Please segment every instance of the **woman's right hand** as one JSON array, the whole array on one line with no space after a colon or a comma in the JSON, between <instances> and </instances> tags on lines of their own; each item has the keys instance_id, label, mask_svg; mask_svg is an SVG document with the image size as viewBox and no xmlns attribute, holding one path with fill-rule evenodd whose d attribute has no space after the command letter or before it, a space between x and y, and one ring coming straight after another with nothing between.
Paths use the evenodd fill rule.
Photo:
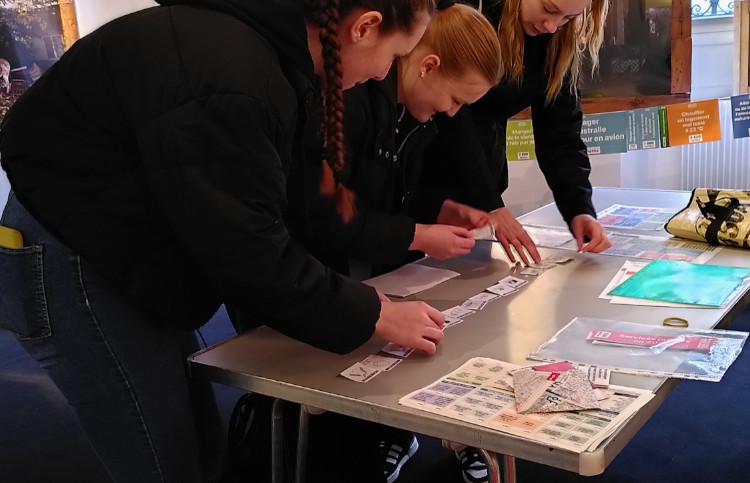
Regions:
<instances>
[{"instance_id":1,"label":"woman's right hand","mask_svg":"<svg viewBox=\"0 0 750 483\"><path fill-rule=\"evenodd\" d=\"M441 341L443 337L442 327L444 322L444 316L436 309L421 301L403 302L390 302L382 301L381 306L380 316L376 323L375 330L375 335L385 340L405 347L418 349L430 354L434 354L437 346Z\"/></svg>"}]
</instances>

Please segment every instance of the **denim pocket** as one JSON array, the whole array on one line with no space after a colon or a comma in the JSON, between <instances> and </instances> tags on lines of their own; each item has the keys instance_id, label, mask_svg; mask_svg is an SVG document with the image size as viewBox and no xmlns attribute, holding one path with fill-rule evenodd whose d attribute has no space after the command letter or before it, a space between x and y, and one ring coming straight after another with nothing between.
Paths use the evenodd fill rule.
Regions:
<instances>
[{"instance_id":1,"label":"denim pocket","mask_svg":"<svg viewBox=\"0 0 750 483\"><path fill-rule=\"evenodd\" d=\"M14 250L0 246L0 328L9 330L22 340L40 339L51 335L44 285L42 249L42 245L34 245Z\"/></svg>"}]
</instances>

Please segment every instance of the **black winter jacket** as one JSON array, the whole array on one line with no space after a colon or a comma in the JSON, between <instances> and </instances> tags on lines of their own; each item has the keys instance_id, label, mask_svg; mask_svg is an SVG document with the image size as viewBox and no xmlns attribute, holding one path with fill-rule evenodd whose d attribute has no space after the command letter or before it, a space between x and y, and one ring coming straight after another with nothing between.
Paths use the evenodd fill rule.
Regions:
<instances>
[{"instance_id":1,"label":"black winter jacket","mask_svg":"<svg viewBox=\"0 0 750 483\"><path fill-rule=\"evenodd\" d=\"M346 166L343 182L356 194L357 216L348 224L344 224L336 212L333 202L319 195L320 161L308 164L306 174L295 174L300 166L294 166L290 180L303 176L308 180L305 192L307 208L312 205L304 217L297 215L292 233L300 238L315 256L343 273L347 272L349 259L371 262L380 266L373 269L376 273L405 261L415 233L415 220L409 215L411 202L419 181L423 151L436 133L434 122L419 123L397 103L397 67L395 63L387 78L380 82L372 80L345 91L344 131ZM290 196L297 196L304 190L290 185ZM308 148L311 154L317 149L317 144ZM309 153L308 160L320 159ZM291 203L298 206L303 203Z\"/></svg>"},{"instance_id":2,"label":"black winter jacket","mask_svg":"<svg viewBox=\"0 0 750 483\"><path fill-rule=\"evenodd\" d=\"M527 107L531 107L536 152L538 163L564 219L569 223L574 216L581 214L596 215L591 201L590 165L585 146L580 136L582 117L580 99L576 93L571 93L569 84L565 82L559 95L549 104L545 104L547 76L545 70L546 51L550 36L545 34L533 37L525 36L523 81L520 85L511 80L503 80L475 104L463 107L453 119L442 115L435 116L440 134L427 150L423 181L424 186L419 201L420 210L426 218L434 216L445 198L451 198L488 211L504 206L502 194L508 186L508 168L505 147L505 133L507 120ZM494 26L498 26L503 5L502 1L485 2L483 12Z\"/></svg>"},{"instance_id":3,"label":"black winter jacket","mask_svg":"<svg viewBox=\"0 0 750 483\"><path fill-rule=\"evenodd\" d=\"M18 100L6 116L0 132L1 159L18 199L43 224L102 273L156 324L189 329L202 325L223 301L288 335L327 350L346 353L370 338L381 307L374 289L342 277L321 264L290 238L282 215L286 206L286 169L304 153L299 140L318 90L309 53L301 0L173 0L113 21L79 41Z\"/></svg>"}]
</instances>

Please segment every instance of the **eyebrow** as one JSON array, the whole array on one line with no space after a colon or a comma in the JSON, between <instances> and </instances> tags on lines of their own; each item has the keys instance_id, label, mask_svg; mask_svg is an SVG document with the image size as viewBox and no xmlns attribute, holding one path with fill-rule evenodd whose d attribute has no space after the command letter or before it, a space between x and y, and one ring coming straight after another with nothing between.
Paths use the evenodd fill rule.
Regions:
<instances>
[{"instance_id":1,"label":"eyebrow","mask_svg":"<svg viewBox=\"0 0 750 483\"><path fill-rule=\"evenodd\" d=\"M551 6L554 10L556 12L562 12L562 11L556 3L551 0L547 0L548 6ZM565 18L571 19L576 17L581 14L579 13L577 14L571 14L565 15Z\"/></svg>"}]
</instances>

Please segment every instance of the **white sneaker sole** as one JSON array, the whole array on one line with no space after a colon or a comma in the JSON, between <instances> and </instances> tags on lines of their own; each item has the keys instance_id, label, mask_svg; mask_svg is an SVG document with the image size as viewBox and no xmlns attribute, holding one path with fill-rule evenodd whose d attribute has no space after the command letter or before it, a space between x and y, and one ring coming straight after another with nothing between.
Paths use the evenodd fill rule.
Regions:
<instances>
[{"instance_id":1,"label":"white sneaker sole","mask_svg":"<svg viewBox=\"0 0 750 483\"><path fill-rule=\"evenodd\" d=\"M400 473L400 470L407 461L415 454L419 447L418 441L416 437L414 437L406 455L403 457L396 467L395 471L387 478L387 483L393 483L398 477Z\"/></svg>"}]
</instances>

